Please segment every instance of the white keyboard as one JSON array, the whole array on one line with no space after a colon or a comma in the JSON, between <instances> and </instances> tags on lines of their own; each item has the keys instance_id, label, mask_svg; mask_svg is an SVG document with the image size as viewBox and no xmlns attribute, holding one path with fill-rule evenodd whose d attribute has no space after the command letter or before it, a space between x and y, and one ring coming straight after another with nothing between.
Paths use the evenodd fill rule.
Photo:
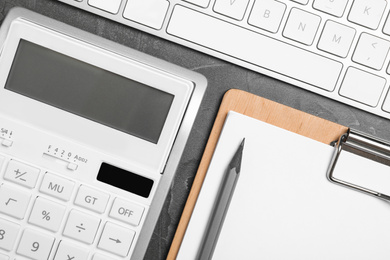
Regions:
<instances>
[{"instance_id":1,"label":"white keyboard","mask_svg":"<svg viewBox=\"0 0 390 260\"><path fill-rule=\"evenodd\" d=\"M0 260L28 259L39 260L47 259L60 260L108 260L127 259L139 224L144 216L145 208L127 199L109 195L106 191L99 190L69 178L58 175L52 171L39 168L14 158L10 158L0 154Z\"/></svg>"},{"instance_id":2,"label":"white keyboard","mask_svg":"<svg viewBox=\"0 0 390 260\"><path fill-rule=\"evenodd\" d=\"M282 1L266 0L122 0L59 0L77 7L200 51L253 70L285 81L314 92L386 118L390 118L389 67L390 30L389 7L386 0L286 0Z\"/></svg>"}]
</instances>

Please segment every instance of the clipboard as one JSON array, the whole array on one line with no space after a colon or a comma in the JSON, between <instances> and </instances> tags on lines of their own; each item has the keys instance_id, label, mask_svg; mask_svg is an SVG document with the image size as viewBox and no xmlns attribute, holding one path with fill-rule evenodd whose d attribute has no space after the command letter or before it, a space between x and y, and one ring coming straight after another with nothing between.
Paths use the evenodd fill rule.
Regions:
<instances>
[{"instance_id":1,"label":"clipboard","mask_svg":"<svg viewBox=\"0 0 390 260\"><path fill-rule=\"evenodd\" d=\"M260 97L240 90L232 90L228 91L225 95L222 102L203 156L181 219L170 250L167 259L175 259L177 255L198 196L220 134L227 115L228 111L234 111L259 120L304 136L329 145L337 140L335 152L328 175L330 180L334 181L338 184L347 186L352 189L360 189L363 187L350 187L350 184L339 180L332 180L331 171L335 167L338 157L343 149L351 147L365 156L369 150L374 150L374 157L380 160L386 160L388 155L388 144L379 140L372 140L365 135L361 135L358 142L362 147L346 145L350 132L349 128L294 109ZM368 146L364 143L360 142L361 139L369 141L374 146ZM359 190L370 194L376 196L376 193L372 194L364 190ZM355 138L352 138L351 143L355 142ZM379 142L379 147L373 149Z\"/></svg>"}]
</instances>

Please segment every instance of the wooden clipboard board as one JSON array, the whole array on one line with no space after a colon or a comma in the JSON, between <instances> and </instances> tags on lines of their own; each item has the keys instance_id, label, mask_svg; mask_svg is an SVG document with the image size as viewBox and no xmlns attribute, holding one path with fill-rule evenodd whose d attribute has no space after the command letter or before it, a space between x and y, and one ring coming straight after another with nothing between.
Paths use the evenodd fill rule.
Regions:
<instances>
[{"instance_id":1,"label":"wooden clipboard board","mask_svg":"<svg viewBox=\"0 0 390 260\"><path fill-rule=\"evenodd\" d=\"M169 260L175 260L177 255L187 227L208 168L227 115L228 111L234 111L254 118L310 138L326 144L330 144L348 131L348 127L343 126L317 117L292 108L266 99L244 91L235 89L230 89L224 96L209 138L200 164L184 209L167 258Z\"/></svg>"}]
</instances>

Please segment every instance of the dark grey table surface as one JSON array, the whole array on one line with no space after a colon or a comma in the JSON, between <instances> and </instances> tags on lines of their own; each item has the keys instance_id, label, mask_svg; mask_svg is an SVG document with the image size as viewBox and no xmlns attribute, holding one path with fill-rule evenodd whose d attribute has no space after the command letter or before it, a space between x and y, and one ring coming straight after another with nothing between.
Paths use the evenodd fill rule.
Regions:
<instances>
[{"instance_id":1,"label":"dark grey table surface","mask_svg":"<svg viewBox=\"0 0 390 260\"><path fill-rule=\"evenodd\" d=\"M203 74L208 79L208 87L177 172L146 254L145 259L157 260L166 258L171 243L198 166L223 95L228 89L235 88L241 89L323 118L364 132L383 139L390 141L390 120L384 119L301 89L288 84L248 70L218 59L125 26L72 7L54 0L0 0L0 24L12 6L20 6L29 9L127 46L148 54Z\"/></svg>"}]
</instances>

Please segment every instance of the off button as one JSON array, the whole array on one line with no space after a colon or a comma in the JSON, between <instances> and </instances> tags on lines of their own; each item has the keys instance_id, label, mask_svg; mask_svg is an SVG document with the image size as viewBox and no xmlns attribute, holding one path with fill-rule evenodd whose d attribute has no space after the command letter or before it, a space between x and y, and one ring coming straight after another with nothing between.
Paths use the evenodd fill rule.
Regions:
<instances>
[{"instance_id":1,"label":"off button","mask_svg":"<svg viewBox=\"0 0 390 260\"><path fill-rule=\"evenodd\" d=\"M132 225L135 226L139 225L142 216L145 208L134 203L117 198L116 198L109 214L109 216L116 219Z\"/></svg>"}]
</instances>

